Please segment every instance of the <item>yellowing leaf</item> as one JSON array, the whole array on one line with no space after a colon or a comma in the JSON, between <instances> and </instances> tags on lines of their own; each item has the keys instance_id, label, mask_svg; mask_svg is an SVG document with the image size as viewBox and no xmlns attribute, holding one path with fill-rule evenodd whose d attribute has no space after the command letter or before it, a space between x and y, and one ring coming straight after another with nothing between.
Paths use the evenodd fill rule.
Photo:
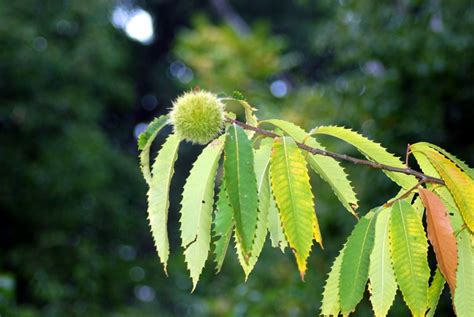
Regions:
<instances>
[{"instance_id":1,"label":"yellowing leaf","mask_svg":"<svg viewBox=\"0 0 474 317\"><path fill-rule=\"evenodd\" d=\"M180 211L181 233L182 245L185 250L184 255L193 283L193 290L195 289L209 252L210 244L210 235L214 190L214 179L216 174L218 163L224 144L224 136L222 136L208 144L196 160L186 181L183 192L183 197L181 203L182 207Z\"/></svg>"},{"instance_id":2,"label":"yellowing leaf","mask_svg":"<svg viewBox=\"0 0 474 317\"><path fill-rule=\"evenodd\" d=\"M342 261L339 284L339 295L342 314L348 314L355 310L356 305L361 301L365 288L368 279L369 263L370 254L373 247L375 230L374 225L375 220L374 213L370 212L358 221L347 241Z\"/></svg>"},{"instance_id":3,"label":"yellowing leaf","mask_svg":"<svg viewBox=\"0 0 474 317\"><path fill-rule=\"evenodd\" d=\"M309 153L305 153L306 160L314 171L326 182L329 184L332 190L343 205L349 212L355 215L355 211L358 207L358 200L346 173L339 163L339 162L330 157L318 155L313 155ZM272 124L282 130L296 141L318 149L325 150L325 148L320 144L304 130L298 126L290 122L277 119L272 119L259 122Z\"/></svg>"},{"instance_id":4,"label":"yellowing leaf","mask_svg":"<svg viewBox=\"0 0 474 317\"><path fill-rule=\"evenodd\" d=\"M370 298L375 315L376 316L386 316L395 298L397 289L397 285L391 261L389 235L391 208L386 208L379 211L376 218L374 244L370 257L369 274L370 286L369 284Z\"/></svg>"},{"instance_id":5,"label":"yellowing leaf","mask_svg":"<svg viewBox=\"0 0 474 317\"><path fill-rule=\"evenodd\" d=\"M456 287L457 253L457 246L456 241L448 214L447 210L440 198L435 194L425 189L420 189L419 193L427 212L426 211L427 229L428 237L433 247L435 253L439 268L444 277L448 283L453 295Z\"/></svg>"},{"instance_id":6,"label":"yellowing leaf","mask_svg":"<svg viewBox=\"0 0 474 317\"><path fill-rule=\"evenodd\" d=\"M465 162L459 159L445 150L433 144L422 142L418 143L418 144L427 146L434 149L439 152L445 156L453 162L461 169L467 174L469 175L471 179L474 179L474 169L469 167Z\"/></svg>"},{"instance_id":7,"label":"yellowing leaf","mask_svg":"<svg viewBox=\"0 0 474 317\"><path fill-rule=\"evenodd\" d=\"M226 136L224 166L226 186L229 200L233 208L235 225L237 236L240 240L246 260L250 255L256 230L258 198L256 177L254 167L254 161L252 145L245 132L242 128L236 125L231 125L228 130Z\"/></svg>"},{"instance_id":8,"label":"yellowing leaf","mask_svg":"<svg viewBox=\"0 0 474 317\"><path fill-rule=\"evenodd\" d=\"M306 260L310 253L314 234L313 230L315 217L313 196L310 185L308 173L303 154L300 151L293 139L289 137L275 138L271 160L271 184L280 215L284 231L290 246L293 250L296 258L301 277L303 280L306 269Z\"/></svg>"},{"instance_id":9,"label":"yellowing leaf","mask_svg":"<svg viewBox=\"0 0 474 317\"><path fill-rule=\"evenodd\" d=\"M430 276L427 258L428 244L426 239L422 222L413 207L407 202L403 200L395 203L392 207L392 213L390 223L390 249L395 275L404 299L414 316L424 316L427 309L428 281Z\"/></svg>"},{"instance_id":10,"label":"yellowing leaf","mask_svg":"<svg viewBox=\"0 0 474 317\"><path fill-rule=\"evenodd\" d=\"M404 168L406 167L400 159L389 152L379 144L372 141L358 133L347 128L334 126L324 126L315 128L310 134L323 134L332 136L340 139L354 146L365 156L370 160L376 162L400 168ZM416 185L418 181L414 176L397 173L384 170L384 173L395 182L405 189L408 189Z\"/></svg>"},{"instance_id":11,"label":"yellowing leaf","mask_svg":"<svg viewBox=\"0 0 474 317\"><path fill-rule=\"evenodd\" d=\"M169 192L171 179L174 172L174 164L177 158L178 150L180 139L175 135L170 135L159 152L157 157L153 165L153 175L148 193L148 217L157 252L164 267L166 274L167 262L169 255L169 243L167 230L167 226L169 202Z\"/></svg>"},{"instance_id":12,"label":"yellowing leaf","mask_svg":"<svg viewBox=\"0 0 474 317\"><path fill-rule=\"evenodd\" d=\"M411 151L422 171L425 174L432 177L441 178L441 177L434 167L430 162L426 155L418 150L420 147L420 143L411 146ZM438 194L439 197L441 197L446 206L451 209L455 209L458 213L457 208L453 198L446 186L435 186L429 183L426 184L428 189Z\"/></svg>"},{"instance_id":13,"label":"yellowing leaf","mask_svg":"<svg viewBox=\"0 0 474 317\"><path fill-rule=\"evenodd\" d=\"M454 199L464 221L471 232L474 232L474 181L468 175L464 173L452 162L434 150L426 150L422 153L426 155L437 171L445 182L447 187Z\"/></svg>"}]
</instances>

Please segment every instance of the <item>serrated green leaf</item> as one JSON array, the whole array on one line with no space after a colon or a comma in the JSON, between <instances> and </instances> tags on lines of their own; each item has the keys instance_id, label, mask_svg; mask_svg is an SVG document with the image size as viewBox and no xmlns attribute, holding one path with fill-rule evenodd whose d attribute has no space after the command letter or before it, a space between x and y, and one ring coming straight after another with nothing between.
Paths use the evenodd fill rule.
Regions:
<instances>
[{"instance_id":1,"label":"serrated green leaf","mask_svg":"<svg viewBox=\"0 0 474 317\"><path fill-rule=\"evenodd\" d=\"M257 227L255 237L250 256L247 263L242 253L242 248L237 238L236 240L236 250L239 261L244 271L246 280L253 269L263 248L266 238L267 233L268 215L270 200L270 189L268 173L270 161L270 155L272 144L271 140L267 139L262 141L260 148L255 153L255 170L257 178L258 196L259 194Z\"/></svg>"},{"instance_id":2,"label":"serrated green leaf","mask_svg":"<svg viewBox=\"0 0 474 317\"><path fill-rule=\"evenodd\" d=\"M375 230L374 224L376 218L372 211L358 221L347 241L341 265L339 287L339 294L341 310L342 314L348 314L355 310L355 308L362 298L368 278L370 252L371 253L373 247Z\"/></svg>"},{"instance_id":3,"label":"serrated green leaf","mask_svg":"<svg viewBox=\"0 0 474 317\"><path fill-rule=\"evenodd\" d=\"M306 159L311 167L324 181L328 183L339 200L349 212L355 215L355 211L358 207L358 201L347 175L344 170L337 161L330 157L314 155L306 153ZM300 127L290 122L276 119L261 121L260 124L265 123L271 124L279 128L298 142L303 143L314 148L324 150L326 149Z\"/></svg>"},{"instance_id":4,"label":"serrated green leaf","mask_svg":"<svg viewBox=\"0 0 474 317\"><path fill-rule=\"evenodd\" d=\"M378 143L374 142L354 131L343 127L331 126L324 126L315 128L311 131L311 135L316 134L320 134L329 135L340 139L354 146L368 159L372 161L400 168L404 168L406 167L398 157L390 153ZM403 188L407 189L411 188L418 183L417 179L414 176L397 173L384 170L384 173L391 179Z\"/></svg>"},{"instance_id":5,"label":"serrated green leaf","mask_svg":"<svg viewBox=\"0 0 474 317\"><path fill-rule=\"evenodd\" d=\"M470 168L465 162L459 159L455 156L448 152L442 148L433 144L425 142L421 142L417 144L425 145L434 149L442 154L452 161L462 170L467 174L468 174L471 179L474 179L474 168Z\"/></svg>"},{"instance_id":6,"label":"serrated green leaf","mask_svg":"<svg viewBox=\"0 0 474 317\"><path fill-rule=\"evenodd\" d=\"M227 192L225 186L225 181L223 178L219 191L219 196L216 205L216 209L214 221L214 236L218 238L215 243L215 247L214 251L216 259L216 273L218 273L221 269L228 247L231 238L234 225L233 222L233 212L232 208L228 199Z\"/></svg>"},{"instance_id":7,"label":"serrated green leaf","mask_svg":"<svg viewBox=\"0 0 474 317\"><path fill-rule=\"evenodd\" d=\"M313 230L316 216L314 210L314 203L308 173L303 154L301 153L294 140L290 137L276 138L273 144L270 170L271 176L271 186L279 211L285 235L290 246L294 251L301 277L303 280L306 269L306 260L310 253L314 234Z\"/></svg>"},{"instance_id":8,"label":"serrated green leaf","mask_svg":"<svg viewBox=\"0 0 474 317\"><path fill-rule=\"evenodd\" d=\"M440 297L444 287L445 283L446 282L439 269L437 269L433 278L433 280L429 288L428 293L428 309L429 309L426 315L426 317L433 317L435 313L439 300Z\"/></svg>"},{"instance_id":9,"label":"serrated green leaf","mask_svg":"<svg viewBox=\"0 0 474 317\"><path fill-rule=\"evenodd\" d=\"M370 299L376 317L377 316L386 316L394 300L397 289L397 285L391 261L390 251L389 236L390 219L391 213L391 208L385 208L378 212L375 225L375 230L374 245L370 256L369 273L369 278L370 282L369 289L371 294Z\"/></svg>"},{"instance_id":10,"label":"serrated green leaf","mask_svg":"<svg viewBox=\"0 0 474 317\"><path fill-rule=\"evenodd\" d=\"M472 316L474 309L474 250L471 239L472 237L467 230L463 230L458 236L458 268L456 276L457 283L454 298L454 303L456 314L461 317L466 316Z\"/></svg>"},{"instance_id":11,"label":"serrated green leaf","mask_svg":"<svg viewBox=\"0 0 474 317\"><path fill-rule=\"evenodd\" d=\"M412 204L413 207L417 213L417 215L421 218L419 219L423 218L423 215L425 211L425 208L419 196L417 196L415 200ZM408 197L409 200L413 198L412 197Z\"/></svg>"},{"instance_id":12,"label":"serrated green leaf","mask_svg":"<svg viewBox=\"0 0 474 317\"><path fill-rule=\"evenodd\" d=\"M181 234L182 244L184 251L185 260L193 282L193 290L195 289L209 252L211 223L213 203L214 187L214 179L216 174L218 163L224 144L224 137L223 135L206 146L195 162L188 177L184 186L183 197L181 203L182 207L180 211Z\"/></svg>"},{"instance_id":13,"label":"serrated green leaf","mask_svg":"<svg viewBox=\"0 0 474 317\"><path fill-rule=\"evenodd\" d=\"M138 148L139 150L143 150L146 146L147 144L152 143L157 133L167 124L168 119L168 115L163 115L161 116L156 118L148 124L147 128L139 135L138 140Z\"/></svg>"},{"instance_id":14,"label":"serrated green leaf","mask_svg":"<svg viewBox=\"0 0 474 317\"><path fill-rule=\"evenodd\" d=\"M249 259L249 271L245 278L247 278L255 265L261 252L265 242L267 234L268 222L268 215L270 200L270 189L269 176L270 157L272 145L272 141L268 142L264 140L255 154L255 170L257 178L258 198L258 212L257 227L254 242L252 248L251 255Z\"/></svg>"},{"instance_id":15,"label":"serrated green leaf","mask_svg":"<svg viewBox=\"0 0 474 317\"><path fill-rule=\"evenodd\" d=\"M276 203L272 194L270 193L269 207L268 218L268 229L270 237L272 243L272 247L279 248L283 252L288 245L283 231L278 209Z\"/></svg>"},{"instance_id":16,"label":"serrated green leaf","mask_svg":"<svg viewBox=\"0 0 474 317\"><path fill-rule=\"evenodd\" d=\"M430 276L427 260L428 245L422 222L413 207L407 202L403 200L395 203L392 207L392 213L390 223L390 249L395 275L404 299L414 316L424 316L427 308L428 281Z\"/></svg>"},{"instance_id":17,"label":"serrated green leaf","mask_svg":"<svg viewBox=\"0 0 474 317\"><path fill-rule=\"evenodd\" d=\"M157 252L166 273L167 271L167 262L169 255L169 243L167 230L167 226L169 202L169 192L171 179L174 172L174 164L177 158L180 139L175 135L169 136L159 152L153 166L153 175L149 190L147 194L148 198L148 218L150 225Z\"/></svg>"},{"instance_id":18,"label":"serrated green leaf","mask_svg":"<svg viewBox=\"0 0 474 317\"><path fill-rule=\"evenodd\" d=\"M344 254L345 248L345 244L339 254L335 259L332 266L331 270L326 280L326 283L324 287L322 303L321 304L321 315L328 316L338 316L341 310L339 294L340 274L342 261Z\"/></svg>"},{"instance_id":19,"label":"serrated green leaf","mask_svg":"<svg viewBox=\"0 0 474 317\"><path fill-rule=\"evenodd\" d=\"M451 161L436 151L426 146L417 144L412 147L412 151L421 151L429 160L446 184L446 186L453 197L464 221L471 232L474 232L474 180L470 178L467 174L463 172Z\"/></svg>"},{"instance_id":20,"label":"serrated green leaf","mask_svg":"<svg viewBox=\"0 0 474 317\"><path fill-rule=\"evenodd\" d=\"M254 161L252 145L245 132L242 128L234 124L228 128L226 137L224 167L227 193L234 212L235 227L237 232L237 236L240 240L245 258L249 257L251 252L256 230L258 198L257 193L257 182L254 167Z\"/></svg>"},{"instance_id":21,"label":"serrated green leaf","mask_svg":"<svg viewBox=\"0 0 474 317\"><path fill-rule=\"evenodd\" d=\"M145 180L149 184L151 183L152 177L150 170L150 152L151 146L155 138L158 133L163 127L167 125L168 121L168 115L163 115L157 118L156 118L150 123L145 131L141 133L138 139L138 147L141 151L139 156L140 158L140 167Z\"/></svg>"},{"instance_id":22,"label":"serrated green leaf","mask_svg":"<svg viewBox=\"0 0 474 317\"><path fill-rule=\"evenodd\" d=\"M237 237L237 233L234 227L234 234L235 250L239 263L241 266L243 270L245 275L245 279L247 279L251 271L249 265L249 259L246 259L243 254L243 251L240 239Z\"/></svg>"}]
</instances>

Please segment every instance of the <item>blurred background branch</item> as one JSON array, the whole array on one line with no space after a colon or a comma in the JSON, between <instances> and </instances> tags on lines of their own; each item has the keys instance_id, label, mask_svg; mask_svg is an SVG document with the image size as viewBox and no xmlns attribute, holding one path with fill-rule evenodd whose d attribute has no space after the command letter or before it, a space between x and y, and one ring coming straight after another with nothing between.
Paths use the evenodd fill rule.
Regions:
<instances>
[{"instance_id":1,"label":"blurred background branch","mask_svg":"<svg viewBox=\"0 0 474 317\"><path fill-rule=\"evenodd\" d=\"M235 32L242 36L246 36L250 34L250 28L240 15L238 15L236 11L231 7L228 1L224 0L209 0L215 9L225 22L231 26Z\"/></svg>"}]
</instances>

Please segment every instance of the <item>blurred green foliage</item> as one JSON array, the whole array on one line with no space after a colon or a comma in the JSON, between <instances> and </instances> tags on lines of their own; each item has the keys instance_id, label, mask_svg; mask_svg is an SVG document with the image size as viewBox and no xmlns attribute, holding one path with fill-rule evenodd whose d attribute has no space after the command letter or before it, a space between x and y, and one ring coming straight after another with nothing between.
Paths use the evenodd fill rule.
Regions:
<instances>
[{"instance_id":1,"label":"blurred green foliage","mask_svg":"<svg viewBox=\"0 0 474 317\"><path fill-rule=\"evenodd\" d=\"M210 260L196 292L189 294L191 285L181 257L172 253L179 248L177 225L180 192L174 189L170 212L171 260L169 264L170 277L166 279L156 255L146 222L145 187L139 173L133 129L135 124L167 111L171 99L182 90L196 86L229 95L239 89L259 111L259 118L285 118L307 128L323 124L336 124L349 126L381 142L394 152L403 155L407 143L424 140L438 144L469 162L474 162L474 149L469 130L474 119L473 102L474 4L465 0L452 2L422 1L379 2L339 0L280 2L276 6L274 1L232 1L233 8L252 26L250 35L242 36L234 31L208 2L151 0L140 2L155 18L156 41L148 47L133 44L110 25L111 1L9 1L0 7L0 192L0 315L11 316L306 316L317 312L324 280L334 257L355 221L340 205L325 184L315 177L316 204L325 241L325 250L314 249L305 283L300 282L291 254L283 256L267 245L247 284L231 249L221 274L216 277ZM388 199L394 189L380 172L347 167L362 202L361 212ZM192 161L200 148L184 145L181 151L172 187L181 188ZM143 94L156 93L159 107L151 111L141 108ZM185 78L173 75L172 65L188 68ZM354 154L351 149L325 140L331 149ZM408 314L399 297L393 315ZM449 298L445 293L441 313L450 315ZM365 301L357 312L361 316L372 314Z\"/></svg>"},{"instance_id":2,"label":"blurred green foliage","mask_svg":"<svg viewBox=\"0 0 474 317\"><path fill-rule=\"evenodd\" d=\"M1 297L0 312L2 316L39 314L47 316L93 314L100 315L104 308L116 309L126 303L128 290L134 286L117 276L128 277L129 264L120 256L127 243L139 245L139 239L145 235L141 199L144 187L137 172L136 160L119 144L125 138L132 138L131 133L109 135L103 128L106 111L108 115L124 113L133 97L133 88L126 74L127 51L121 48L120 41L107 19L110 4L106 1L65 2L61 1L19 1L2 5L0 12L0 73L2 77L0 81L0 138L1 150L0 207L2 214L0 225L0 241L1 247L0 270L8 273L16 282L16 294ZM14 308L16 300L19 304L18 311Z\"/></svg>"}]
</instances>

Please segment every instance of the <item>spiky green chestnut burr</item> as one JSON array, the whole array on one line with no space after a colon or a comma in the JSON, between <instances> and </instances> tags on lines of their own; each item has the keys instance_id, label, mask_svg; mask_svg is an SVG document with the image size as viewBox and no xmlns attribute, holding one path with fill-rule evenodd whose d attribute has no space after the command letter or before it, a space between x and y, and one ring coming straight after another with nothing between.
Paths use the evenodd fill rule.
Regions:
<instances>
[{"instance_id":1,"label":"spiky green chestnut burr","mask_svg":"<svg viewBox=\"0 0 474 317\"><path fill-rule=\"evenodd\" d=\"M177 98L174 102L170 114L170 120L174 128L174 132L182 139L199 144L206 144L214 138L222 129L224 125L224 106L215 94L205 91L190 91Z\"/></svg>"}]
</instances>

